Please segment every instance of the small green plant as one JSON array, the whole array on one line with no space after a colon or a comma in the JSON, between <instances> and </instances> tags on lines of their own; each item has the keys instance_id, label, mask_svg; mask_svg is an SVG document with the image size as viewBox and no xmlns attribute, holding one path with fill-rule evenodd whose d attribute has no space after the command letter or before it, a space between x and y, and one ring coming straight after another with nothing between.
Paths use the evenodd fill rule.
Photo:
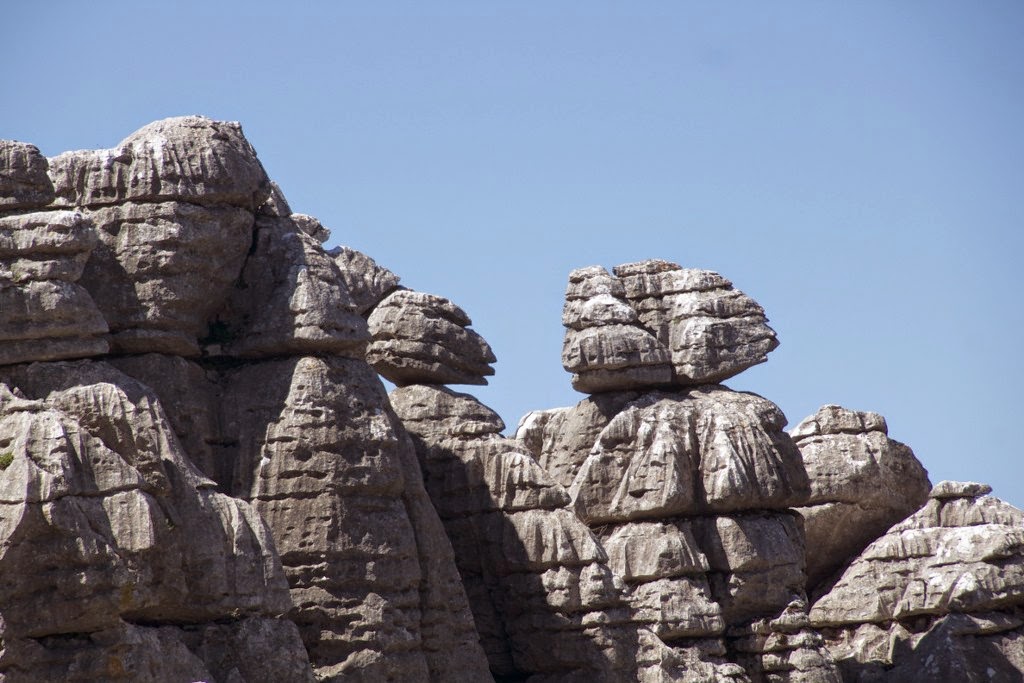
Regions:
<instances>
[{"instance_id":1,"label":"small green plant","mask_svg":"<svg viewBox=\"0 0 1024 683\"><path fill-rule=\"evenodd\" d=\"M14 453L10 450L0 452L0 470L5 470L12 464L14 457Z\"/></svg>"}]
</instances>

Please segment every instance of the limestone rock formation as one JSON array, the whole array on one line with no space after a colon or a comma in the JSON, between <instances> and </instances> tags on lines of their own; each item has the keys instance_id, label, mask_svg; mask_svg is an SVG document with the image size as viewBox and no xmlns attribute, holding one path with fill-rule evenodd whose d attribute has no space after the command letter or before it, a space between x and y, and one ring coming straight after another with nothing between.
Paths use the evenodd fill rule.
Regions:
<instances>
[{"instance_id":1,"label":"limestone rock formation","mask_svg":"<svg viewBox=\"0 0 1024 683\"><path fill-rule=\"evenodd\" d=\"M214 491L211 483L192 466L169 427L160 403L151 391L106 364L86 362L48 363L4 369L0 391L0 540L3 589L0 593L4 648L0 656L0 671L7 680L69 680L76 677L169 680L181 675L222 679L254 672L250 654L263 642L273 642L281 654L262 674L298 681L312 679L308 659L294 624L281 616L291 608L287 586L268 528L252 506Z\"/></svg>"},{"instance_id":2,"label":"limestone rock formation","mask_svg":"<svg viewBox=\"0 0 1024 683\"><path fill-rule=\"evenodd\" d=\"M806 506L797 508L803 517L808 549L807 570L809 591L815 591L822 582L893 525L909 516L924 504L931 488L927 473L906 445L888 438L885 420L876 413L852 411L833 405L826 405L795 427L790 433L801 452L812 491Z\"/></svg>"},{"instance_id":3,"label":"limestone rock formation","mask_svg":"<svg viewBox=\"0 0 1024 683\"><path fill-rule=\"evenodd\" d=\"M362 315L367 315L389 294L399 287L400 278L393 272L377 264L375 260L363 253L348 247L341 246L331 250L327 253L334 259L357 312Z\"/></svg>"},{"instance_id":4,"label":"limestone rock formation","mask_svg":"<svg viewBox=\"0 0 1024 683\"><path fill-rule=\"evenodd\" d=\"M562 352L562 362L567 371L573 373L573 388L586 393L661 385L669 383L672 373L667 350L656 338L637 324L637 313L623 300L624 291L622 283L611 276L603 267L596 266L574 270L570 274L562 320L567 329Z\"/></svg>"},{"instance_id":5,"label":"limestone rock formation","mask_svg":"<svg viewBox=\"0 0 1024 683\"><path fill-rule=\"evenodd\" d=\"M489 345L480 335L469 328L471 320L462 309L443 297L399 288L387 296L369 314L368 321L372 340L367 349L366 360L382 375L399 386L414 384L487 384L486 376L495 374L491 365L496 359Z\"/></svg>"},{"instance_id":6,"label":"limestone rock formation","mask_svg":"<svg viewBox=\"0 0 1024 683\"><path fill-rule=\"evenodd\" d=\"M429 494L455 547L456 562L471 602L474 618L493 673L506 680L529 677L529 681L594 680L630 680L636 676L631 654L636 648L636 635L620 592L608 568L605 553L590 531L567 507L569 496L514 442L499 435L504 425L498 416L470 396L437 386L413 385L394 390L390 401L415 441Z\"/></svg>"},{"instance_id":7,"label":"limestone rock formation","mask_svg":"<svg viewBox=\"0 0 1024 683\"><path fill-rule=\"evenodd\" d=\"M252 147L245 138L238 123L214 121L201 116L185 116L161 120L150 124L132 134L113 149L68 152L49 159L49 173L56 195L55 204L59 206L96 207L134 202L160 202L173 201L207 206L220 205L234 206L253 212L264 199L268 191L266 174Z\"/></svg>"},{"instance_id":8,"label":"limestone rock formation","mask_svg":"<svg viewBox=\"0 0 1024 683\"><path fill-rule=\"evenodd\" d=\"M660 260L649 260L617 266L612 270L623 283L626 298L636 311L640 322L669 350L676 381L681 384L699 384L719 382L767 359L767 354L778 346L775 332L768 326L763 308L716 272L696 269L685 269L676 264Z\"/></svg>"},{"instance_id":9,"label":"limestone rock formation","mask_svg":"<svg viewBox=\"0 0 1024 683\"><path fill-rule=\"evenodd\" d=\"M495 357L464 311L447 299L401 288L398 276L351 247L324 248L331 232L314 217L294 212L236 124L180 116L146 126L109 150L71 152L47 159L30 144L0 140L0 576L0 679L14 683L83 680L248 682L369 681L584 683L836 683L845 681L1020 680L1024 671L1024 513L993 498L983 484L943 482L928 491L927 474L907 447L889 438L882 417L827 405L787 434L782 412L770 400L715 384L765 359L777 342L761 307L718 274L657 260L572 271L565 296L563 363L586 398L575 406L530 412L511 439L495 411L445 384L485 384ZM399 385L389 398L377 372Z\"/></svg>"},{"instance_id":10,"label":"limestone rock formation","mask_svg":"<svg viewBox=\"0 0 1024 683\"><path fill-rule=\"evenodd\" d=\"M292 212L279 188L270 183L237 125L186 116L149 125L110 151L67 153L46 163L32 147L4 142L0 176L13 197L0 208L16 213L0 220L0 269L4 324L0 333L0 380L9 384L0 443L15 450L0 453L11 526L3 547L10 571L26 573L0 602L1 673L11 680L101 679L242 681L327 679L455 681L486 681L489 675L449 542L423 487L412 444L387 404L385 389L361 355L369 334L362 313L389 289L387 272L363 273L368 261L326 253L320 243L329 233L315 218ZM107 353L110 328L109 362L9 364ZM40 619L33 607L55 617L71 600L75 604L64 625ZM52 586L64 586L47 602L39 597ZM360 286L358 304L349 296L348 283ZM24 416L63 410L42 421Z\"/></svg>"},{"instance_id":11,"label":"limestone rock formation","mask_svg":"<svg viewBox=\"0 0 1024 683\"><path fill-rule=\"evenodd\" d=\"M251 245L254 213L269 193L269 182L254 151L242 135L238 124L218 122L195 116L168 119L145 126L112 149L63 153L49 161L49 173L56 196L52 206L78 209L92 222L97 242L80 281L101 309L111 333L111 350L121 353L159 352L187 356L199 356L197 338L205 333L209 319L223 304Z\"/></svg>"},{"instance_id":12,"label":"limestone rock formation","mask_svg":"<svg viewBox=\"0 0 1024 683\"><path fill-rule=\"evenodd\" d=\"M250 358L303 353L329 353L359 358L369 337L365 320L359 315L336 263L323 249L308 221L299 214L278 215L271 205L265 205L257 214L252 246L226 308L210 327L210 335L205 339L209 355L230 355Z\"/></svg>"},{"instance_id":13,"label":"limestone rock formation","mask_svg":"<svg viewBox=\"0 0 1024 683\"><path fill-rule=\"evenodd\" d=\"M715 272L684 268L666 261L648 260L614 267L615 277L598 265L571 271L562 321L566 329L562 355L563 367L573 374L572 387L586 393L665 387L669 385L698 385L718 382L766 360L768 353L779 345L774 332L767 324L763 308Z\"/></svg>"},{"instance_id":14,"label":"limestone rock formation","mask_svg":"<svg viewBox=\"0 0 1024 683\"><path fill-rule=\"evenodd\" d=\"M693 671L724 679L732 665L749 680L812 681L839 680L819 637L810 629L806 612L803 535L800 518L787 508L805 501L810 489L796 446L782 430L786 420L776 406L761 398L712 385L674 392L612 393L588 398L573 408L533 413L522 421L518 435L540 461L554 464L563 477L574 477L569 490L575 511L594 529L607 551L613 571L627 586L627 597L635 622L651 632Z\"/></svg>"},{"instance_id":15,"label":"limestone rock formation","mask_svg":"<svg viewBox=\"0 0 1024 683\"><path fill-rule=\"evenodd\" d=\"M926 505L867 547L848 567L834 587L815 603L811 611L812 623L821 630L847 681L1020 680L1024 675L1024 541L1024 512L986 494L986 486L943 482L936 486Z\"/></svg>"},{"instance_id":16,"label":"limestone rock formation","mask_svg":"<svg viewBox=\"0 0 1024 683\"><path fill-rule=\"evenodd\" d=\"M45 207L55 199L54 189L48 174L48 161L34 145L8 140L0 140L0 211L4 212Z\"/></svg>"},{"instance_id":17,"label":"limestone rock formation","mask_svg":"<svg viewBox=\"0 0 1024 683\"><path fill-rule=\"evenodd\" d=\"M107 324L89 293L77 283L97 241L92 228L80 213L68 211L42 211L0 218L0 365L32 360L52 360L100 355L108 351Z\"/></svg>"}]
</instances>

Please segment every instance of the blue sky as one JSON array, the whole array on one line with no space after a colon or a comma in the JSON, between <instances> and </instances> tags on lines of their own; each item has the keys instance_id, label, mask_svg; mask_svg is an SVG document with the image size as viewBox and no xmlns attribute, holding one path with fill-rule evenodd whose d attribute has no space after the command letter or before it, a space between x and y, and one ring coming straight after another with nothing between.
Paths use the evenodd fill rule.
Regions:
<instances>
[{"instance_id":1,"label":"blue sky","mask_svg":"<svg viewBox=\"0 0 1024 683\"><path fill-rule=\"evenodd\" d=\"M1024 467L1020 448L1024 271L1024 213L1024 5L1018 2L550 3L138 2L23 2L4 9L6 64L0 71L0 137L30 141L50 155L69 149L108 147L151 120L193 112L238 121L295 210L316 215L334 232L330 244L350 244L398 273L409 287L449 297L466 309L499 358L490 387L469 389L514 425L525 411L578 401L560 364L562 294L571 268L656 257L721 272L764 306L782 343L766 363L726 382L776 401L794 424L826 402L884 414L893 438L909 443L933 477L989 481L999 496L1024 508Z\"/></svg>"}]
</instances>

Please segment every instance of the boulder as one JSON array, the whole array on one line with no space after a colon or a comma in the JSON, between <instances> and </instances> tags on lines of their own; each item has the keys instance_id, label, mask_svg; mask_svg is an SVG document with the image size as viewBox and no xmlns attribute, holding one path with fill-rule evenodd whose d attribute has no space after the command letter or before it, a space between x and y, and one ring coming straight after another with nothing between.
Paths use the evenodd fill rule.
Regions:
<instances>
[{"instance_id":1,"label":"boulder","mask_svg":"<svg viewBox=\"0 0 1024 683\"><path fill-rule=\"evenodd\" d=\"M496 359L489 345L479 334L469 328L471 320L462 309L443 297L400 288L385 297L369 315L368 322L372 340L367 348L366 360L383 376L400 387L415 384L487 384L486 376L495 374L491 365Z\"/></svg>"},{"instance_id":2,"label":"boulder","mask_svg":"<svg viewBox=\"0 0 1024 683\"><path fill-rule=\"evenodd\" d=\"M693 385L720 382L752 366L766 361L768 353L778 346L776 334L768 325L763 309L752 298L733 288L732 283L713 271L682 268L676 264L660 260L649 260L616 266L613 271L623 284L625 298L636 312L640 324L668 350L674 372L673 381L678 384Z\"/></svg>"},{"instance_id":3,"label":"boulder","mask_svg":"<svg viewBox=\"0 0 1024 683\"><path fill-rule=\"evenodd\" d=\"M566 331L562 352L563 367L572 374L573 389L587 393L624 390L668 384L672 375L667 351L659 341L637 324L637 313L624 301L622 284L599 265L575 270L570 273L562 319Z\"/></svg>"}]
</instances>

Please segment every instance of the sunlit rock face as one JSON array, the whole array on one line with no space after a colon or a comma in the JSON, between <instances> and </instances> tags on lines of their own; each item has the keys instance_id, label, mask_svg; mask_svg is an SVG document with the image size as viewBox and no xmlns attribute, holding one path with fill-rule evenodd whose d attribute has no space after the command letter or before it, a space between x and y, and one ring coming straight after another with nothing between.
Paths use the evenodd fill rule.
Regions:
<instances>
[{"instance_id":1,"label":"sunlit rock face","mask_svg":"<svg viewBox=\"0 0 1024 683\"><path fill-rule=\"evenodd\" d=\"M888 531L868 546L845 570L830 591L817 600L811 611L812 622L825 636L848 681L986 680L1020 680L1024 671L1024 512L988 495L991 489L981 484L944 481L934 487L926 504L917 512Z\"/></svg>"},{"instance_id":2,"label":"sunlit rock face","mask_svg":"<svg viewBox=\"0 0 1024 683\"><path fill-rule=\"evenodd\" d=\"M811 494L806 505L797 509L803 517L808 549L807 558L808 590L813 593L826 589L830 577L890 527L918 510L927 500L931 486L926 472L909 447L888 437L885 419L876 413L854 411L833 405L826 405L796 426L791 434L800 451L811 486Z\"/></svg>"},{"instance_id":3,"label":"sunlit rock face","mask_svg":"<svg viewBox=\"0 0 1024 683\"><path fill-rule=\"evenodd\" d=\"M110 149L44 156L32 144L0 140L0 574L0 679L14 683L64 680L249 682L388 681L535 683L793 683L1018 680L1024 676L1024 513L992 497L983 483L943 482L934 487L908 447L890 438L883 417L828 404L787 433L785 415L771 401L720 383L767 358L778 342L760 305L717 273L659 260L573 269L564 295L562 363L585 398L573 406L530 411L511 436L494 410L448 384L486 384L497 359L464 310L447 298L401 287L399 276L351 247L324 247L331 232L314 217L294 211L236 124L187 115L149 124Z\"/></svg>"}]
</instances>

